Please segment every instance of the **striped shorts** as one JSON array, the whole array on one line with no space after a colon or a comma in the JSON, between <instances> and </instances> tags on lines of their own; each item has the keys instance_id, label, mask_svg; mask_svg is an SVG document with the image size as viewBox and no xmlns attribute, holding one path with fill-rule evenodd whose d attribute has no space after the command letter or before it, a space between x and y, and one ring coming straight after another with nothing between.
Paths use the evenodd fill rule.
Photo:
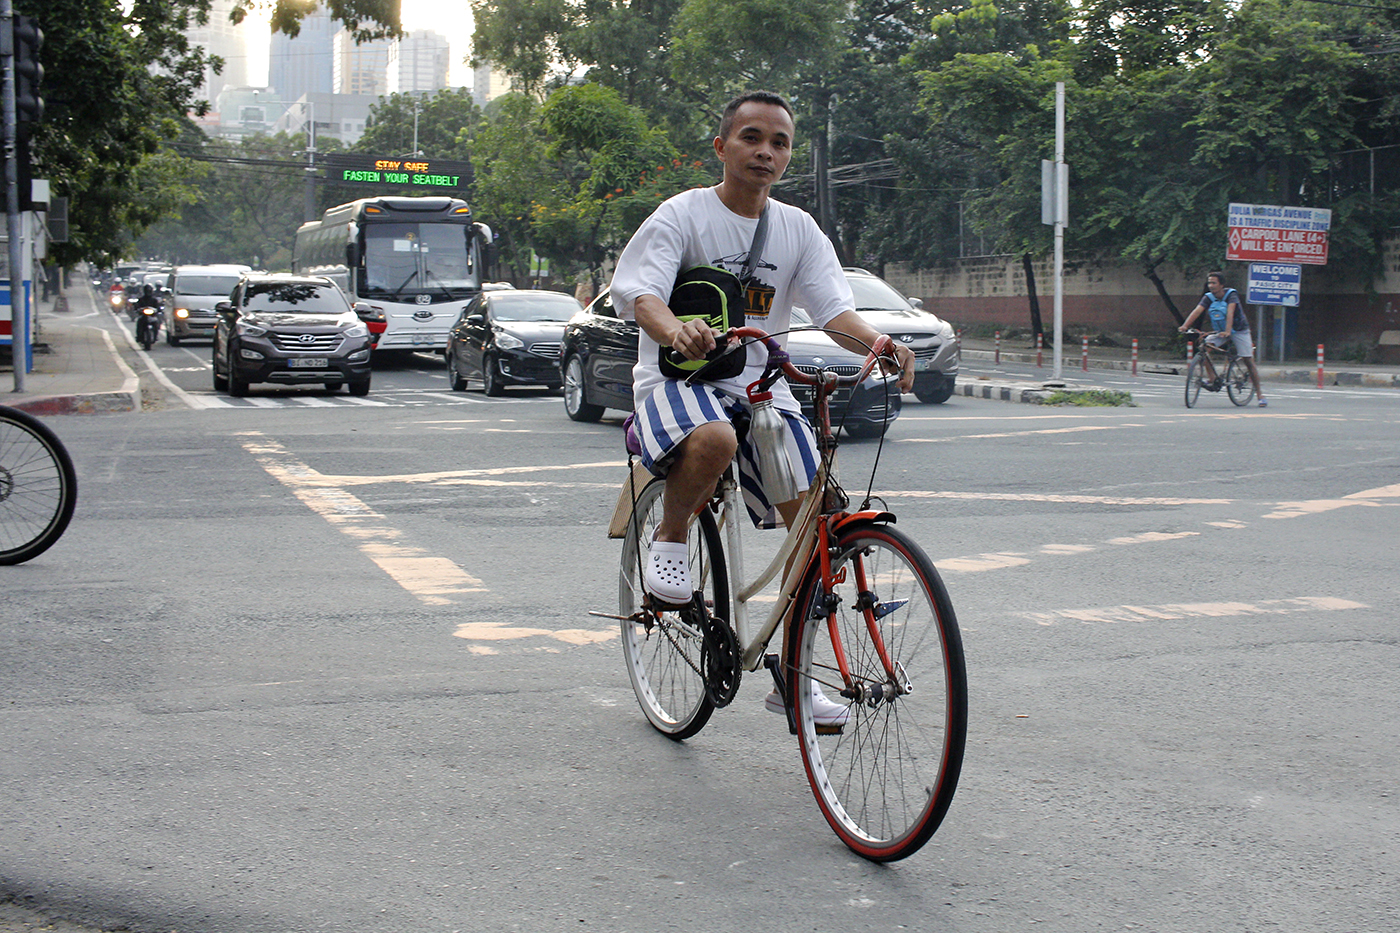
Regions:
<instances>
[{"instance_id":1,"label":"striped shorts","mask_svg":"<svg viewBox=\"0 0 1400 933\"><path fill-rule=\"evenodd\" d=\"M727 395L706 384L687 385L681 380L668 380L637 405L635 431L641 444L643 465L655 475L664 476L676 447L699 425L711 422L732 422L735 416L751 407L746 400ZM745 435L738 445L739 485L754 526L762 528L781 527L781 519L764 494L756 452ZM787 453L801 486L808 487L815 478L820 460L813 430L803 414L778 410L788 424Z\"/></svg>"}]
</instances>

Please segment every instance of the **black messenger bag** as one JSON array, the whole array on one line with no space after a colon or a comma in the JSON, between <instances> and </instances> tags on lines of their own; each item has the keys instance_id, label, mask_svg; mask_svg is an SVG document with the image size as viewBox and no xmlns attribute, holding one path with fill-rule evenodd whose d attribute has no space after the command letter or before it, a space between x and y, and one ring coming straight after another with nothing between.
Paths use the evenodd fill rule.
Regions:
<instances>
[{"instance_id":1,"label":"black messenger bag","mask_svg":"<svg viewBox=\"0 0 1400 933\"><path fill-rule=\"evenodd\" d=\"M756 266L767 235L768 209L766 205L755 230L754 238L740 276L721 267L704 265L682 271L677 278L667 305L680 321L704 318L712 329L723 331L745 325L747 284ZM705 359L676 363L671 361L672 348L662 345L659 356L660 371L664 377L678 379L686 379L710 361ZM705 379L717 381L736 378L742 374L747 362L747 352L732 352L705 372ZM725 346L718 346L711 357L724 353Z\"/></svg>"}]
</instances>

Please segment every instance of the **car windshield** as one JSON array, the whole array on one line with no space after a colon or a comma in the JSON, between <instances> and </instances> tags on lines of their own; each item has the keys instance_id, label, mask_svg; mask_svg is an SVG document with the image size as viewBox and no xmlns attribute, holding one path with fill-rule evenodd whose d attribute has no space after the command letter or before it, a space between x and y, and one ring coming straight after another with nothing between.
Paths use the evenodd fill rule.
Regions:
<instances>
[{"instance_id":1,"label":"car windshield","mask_svg":"<svg viewBox=\"0 0 1400 933\"><path fill-rule=\"evenodd\" d=\"M524 294L504 292L492 293L490 300L491 316L497 321L538 322L566 322L580 309L577 301L565 294Z\"/></svg>"},{"instance_id":2,"label":"car windshield","mask_svg":"<svg viewBox=\"0 0 1400 933\"><path fill-rule=\"evenodd\" d=\"M235 275L186 275L178 277L176 287L179 294L204 296L223 295L228 295L238 283L239 277Z\"/></svg>"},{"instance_id":3,"label":"car windshield","mask_svg":"<svg viewBox=\"0 0 1400 933\"><path fill-rule=\"evenodd\" d=\"M335 287L311 283L274 282L249 284L244 296L243 307L250 311L319 314L339 314L348 310L348 304Z\"/></svg>"},{"instance_id":4,"label":"car windshield","mask_svg":"<svg viewBox=\"0 0 1400 933\"><path fill-rule=\"evenodd\" d=\"M912 308L911 304L894 288L879 278L847 277L854 296L856 309L861 311L872 310L907 310Z\"/></svg>"}]
</instances>

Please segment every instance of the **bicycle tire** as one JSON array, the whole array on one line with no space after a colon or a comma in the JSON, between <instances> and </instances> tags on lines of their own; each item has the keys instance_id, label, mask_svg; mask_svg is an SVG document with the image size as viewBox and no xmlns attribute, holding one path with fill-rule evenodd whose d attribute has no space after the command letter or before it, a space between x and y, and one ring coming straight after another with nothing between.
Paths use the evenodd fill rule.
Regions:
<instances>
[{"instance_id":1,"label":"bicycle tire","mask_svg":"<svg viewBox=\"0 0 1400 933\"><path fill-rule=\"evenodd\" d=\"M1201 377L1203 350L1192 357L1187 370L1185 388L1185 404L1188 409L1194 407L1201 391Z\"/></svg>"},{"instance_id":2,"label":"bicycle tire","mask_svg":"<svg viewBox=\"0 0 1400 933\"><path fill-rule=\"evenodd\" d=\"M76 472L67 450L54 432L36 418L23 411L0 406L0 565L13 565L29 560L45 551L61 537L73 515L77 494Z\"/></svg>"},{"instance_id":3,"label":"bicycle tire","mask_svg":"<svg viewBox=\"0 0 1400 933\"><path fill-rule=\"evenodd\" d=\"M1235 358L1229 362L1225 378L1229 397L1236 406L1241 407L1248 405L1254 397L1255 392L1252 378L1249 373L1248 366L1243 359Z\"/></svg>"},{"instance_id":4,"label":"bicycle tire","mask_svg":"<svg viewBox=\"0 0 1400 933\"><path fill-rule=\"evenodd\" d=\"M630 680L642 710L653 727L672 740L681 741L701 731L715 710L702 673L703 632L686 623L679 611L667 611L653 617L650 627L627 619L620 623L622 645ZM650 542L655 525L660 521L664 480L651 481L639 492L622 551L619 593L619 616L629 617L640 608L643 594L639 548L644 559L646 550L639 542ZM727 622L730 604L727 573L717 523L708 509L702 509L690 527L691 582L703 591L712 611Z\"/></svg>"},{"instance_id":5,"label":"bicycle tire","mask_svg":"<svg viewBox=\"0 0 1400 933\"><path fill-rule=\"evenodd\" d=\"M916 853L934 834L950 807L957 786L966 740L968 699L964 654L955 615L941 578L924 552L900 531L882 524L864 523L843 530L833 543L832 570L839 582L830 601L826 599L818 572L810 571L797 600L796 627L789 646L789 694L797 698L794 709L800 747L807 775L820 809L837 836L854 852L874 862L894 861ZM812 717L812 690L800 688L815 680L832 701L844 685L833 651L826 606L832 606L835 627L854 685L869 688L894 687L876 699L845 696L850 716L839 731L819 730ZM872 592L873 611L884 610L875 623L891 662L910 689L901 689L887 672L858 601L863 589Z\"/></svg>"}]
</instances>

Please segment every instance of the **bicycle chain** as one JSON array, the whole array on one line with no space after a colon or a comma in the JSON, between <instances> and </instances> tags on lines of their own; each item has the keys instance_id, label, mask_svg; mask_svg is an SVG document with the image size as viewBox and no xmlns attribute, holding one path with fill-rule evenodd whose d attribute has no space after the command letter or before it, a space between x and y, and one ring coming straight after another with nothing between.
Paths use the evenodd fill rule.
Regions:
<instances>
[{"instance_id":1,"label":"bicycle chain","mask_svg":"<svg viewBox=\"0 0 1400 933\"><path fill-rule=\"evenodd\" d=\"M737 639L731 626L705 609L693 604L680 611L686 615L704 614L699 627L702 634L700 665L694 662L685 647L678 642L670 626L662 623L658 616L654 623L687 666L702 679L709 698L716 708L722 708L730 704L737 694L742 672L741 661Z\"/></svg>"}]
</instances>

